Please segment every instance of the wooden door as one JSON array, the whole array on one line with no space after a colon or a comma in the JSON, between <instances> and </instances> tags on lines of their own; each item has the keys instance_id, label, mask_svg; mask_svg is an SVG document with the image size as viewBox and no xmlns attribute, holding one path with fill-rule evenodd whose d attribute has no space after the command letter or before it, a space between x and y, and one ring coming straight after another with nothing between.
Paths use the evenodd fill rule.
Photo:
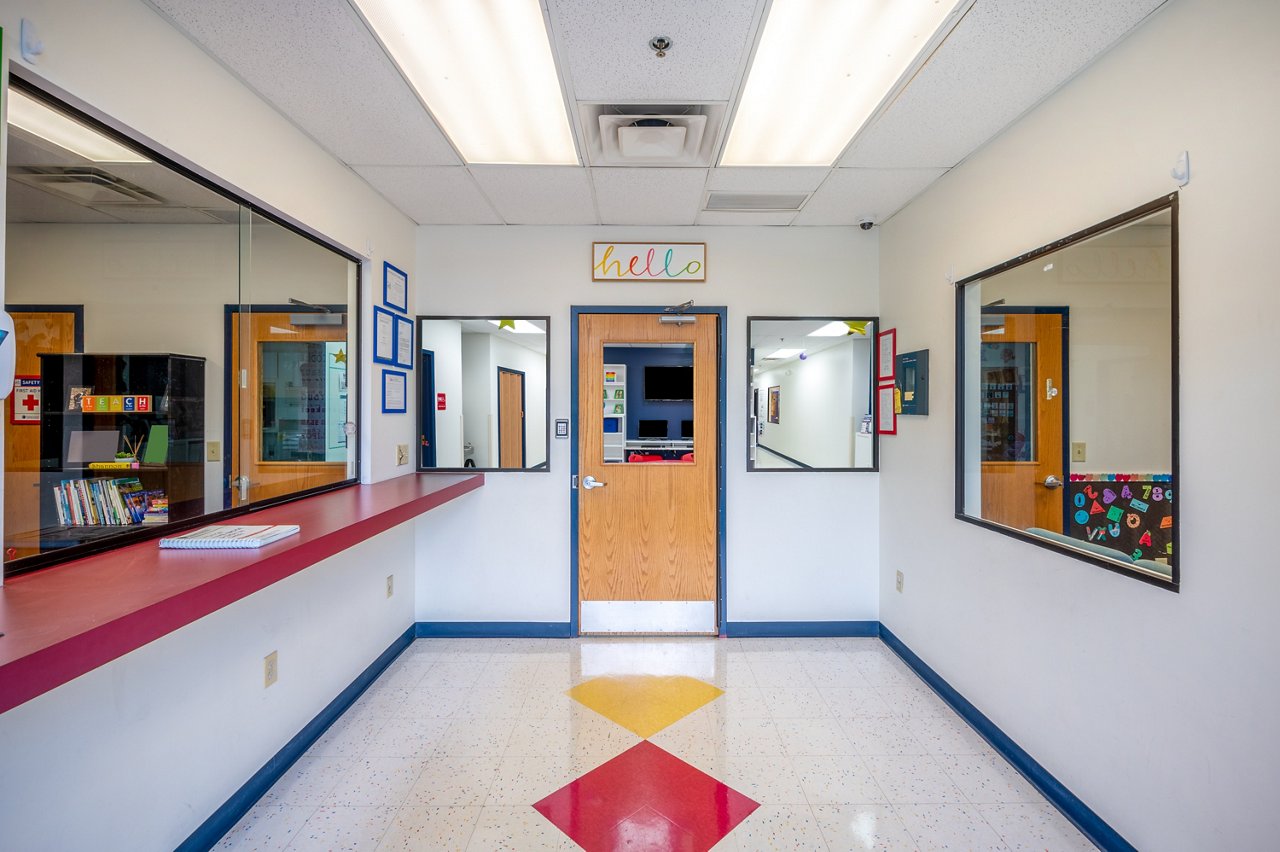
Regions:
<instances>
[{"instance_id":1,"label":"wooden door","mask_svg":"<svg viewBox=\"0 0 1280 852\"><path fill-rule=\"evenodd\" d=\"M235 484L231 489L233 507L343 481L348 477L348 461L295 460L300 456L317 454L290 449L282 453L273 445L292 440L289 430L274 428L281 422L278 407L282 403L264 374L264 360L272 356L271 344L316 344L323 353L325 342L347 342L347 325L294 325L289 312L271 313L233 313L231 325L232 341L232 377L241 378L240 387L232 392L230 424L235 438L231 442L231 469L233 479L246 476L248 485L244 496ZM301 440L313 442L331 427L322 413L311 411L304 426L291 432L305 435ZM344 374L347 354L344 346L341 353ZM348 445L346 453L355 452Z\"/></svg>"},{"instance_id":2,"label":"wooden door","mask_svg":"<svg viewBox=\"0 0 1280 852\"><path fill-rule=\"evenodd\" d=\"M1064 316L1058 313L1007 313L983 311L981 340L982 518L1021 530L1036 527L1063 533L1063 503L1067 473L1064 456L1066 396L1064 381Z\"/></svg>"},{"instance_id":3,"label":"wooden door","mask_svg":"<svg viewBox=\"0 0 1280 852\"><path fill-rule=\"evenodd\" d=\"M4 413L5 469L4 529L6 540L15 542L41 527L39 504L40 438L40 421L14 424L10 415L14 406L23 404L16 395L9 402ZM15 377L40 377L40 353L75 353L80 310L71 308L29 311L16 307L10 311L15 326ZM23 544L6 545L5 561L39 553L38 544ZM42 395L41 406L66 405L68 401L46 398Z\"/></svg>"},{"instance_id":4,"label":"wooden door","mask_svg":"<svg viewBox=\"0 0 1280 852\"><path fill-rule=\"evenodd\" d=\"M579 316L578 519L579 624L583 633L716 633L718 624L716 609L718 556L717 473L718 316L702 314L688 324L660 323L658 314L583 314ZM604 461L603 410L600 405L606 343L691 343L693 363L693 451L687 460L638 463ZM629 370L627 399L639 399L642 376ZM605 486L587 488L590 479Z\"/></svg>"},{"instance_id":5,"label":"wooden door","mask_svg":"<svg viewBox=\"0 0 1280 852\"><path fill-rule=\"evenodd\" d=\"M499 442L499 468L523 468L525 464L525 419L524 402L525 392L524 373L499 367L498 372L498 420Z\"/></svg>"}]
</instances>

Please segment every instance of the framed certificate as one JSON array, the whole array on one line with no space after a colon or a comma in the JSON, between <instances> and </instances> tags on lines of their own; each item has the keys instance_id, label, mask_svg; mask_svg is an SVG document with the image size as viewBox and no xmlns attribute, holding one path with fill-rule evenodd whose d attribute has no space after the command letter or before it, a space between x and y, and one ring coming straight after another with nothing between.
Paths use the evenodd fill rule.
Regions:
<instances>
[{"instance_id":1,"label":"framed certificate","mask_svg":"<svg viewBox=\"0 0 1280 852\"><path fill-rule=\"evenodd\" d=\"M395 343L395 326L397 318L395 314L381 307L374 306L374 337L373 360L378 363L394 365L396 352Z\"/></svg>"},{"instance_id":2,"label":"framed certificate","mask_svg":"<svg viewBox=\"0 0 1280 852\"><path fill-rule=\"evenodd\" d=\"M878 387L876 391L876 417L877 427L876 431L880 434L896 434L895 386L891 384Z\"/></svg>"},{"instance_id":3,"label":"framed certificate","mask_svg":"<svg viewBox=\"0 0 1280 852\"><path fill-rule=\"evenodd\" d=\"M382 391L381 409L382 413L407 413L407 373L393 370L382 370Z\"/></svg>"},{"instance_id":4,"label":"framed certificate","mask_svg":"<svg viewBox=\"0 0 1280 852\"><path fill-rule=\"evenodd\" d=\"M895 378L896 336L896 328L886 330L877 334L877 382L892 382Z\"/></svg>"},{"instance_id":5,"label":"framed certificate","mask_svg":"<svg viewBox=\"0 0 1280 852\"><path fill-rule=\"evenodd\" d=\"M384 282L383 302L386 306L403 313L407 313L407 274L388 262L384 262Z\"/></svg>"},{"instance_id":6,"label":"framed certificate","mask_svg":"<svg viewBox=\"0 0 1280 852\"><path fill-rule=\"evenodd\" d=\"M394 351L394 366L413 370L414 364L414 322L407 317L395 316Z\"/></svg>"}]
</instances>

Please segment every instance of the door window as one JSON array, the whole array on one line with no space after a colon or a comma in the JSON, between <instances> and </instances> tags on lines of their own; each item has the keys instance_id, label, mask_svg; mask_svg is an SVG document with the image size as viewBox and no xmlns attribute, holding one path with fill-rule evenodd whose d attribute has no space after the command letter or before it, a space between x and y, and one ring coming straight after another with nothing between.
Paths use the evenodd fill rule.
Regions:
<instances>
[{"instance_id":1,"label":"door window","mask_svg":"<svg viewBox=\"0 0 1280 852\"><path fill-rule=\"evenodd\" d=\"M603 462L629 464L675 463L690 464L695 462L695 368L693 343L644 343L606 342L603 347L603 362L599 396L602 406Z\"/></svg>"}]
</instances>

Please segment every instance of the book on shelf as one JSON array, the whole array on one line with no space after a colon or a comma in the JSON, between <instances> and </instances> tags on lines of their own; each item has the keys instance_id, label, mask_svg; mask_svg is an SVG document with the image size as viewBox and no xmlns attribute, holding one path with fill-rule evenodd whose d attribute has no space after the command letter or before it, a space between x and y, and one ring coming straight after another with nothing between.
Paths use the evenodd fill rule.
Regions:
<instances>
[{"instance_id":1,"label":"book on shelf","mask_svg":"<svg viewBox=\"0 0 1280 852\"><path fill-rule=\"evenodd\" d=\"M62 480L53 490L54 503L59 522L65 526L123 526L143 523L149 500L164 497L164 491L146 491L137 477L115 478L99 478Z\"/></svg>"},{"instance_id":2,"label":"book on shelf","mask_svg":"<svg viewBox=\"0 0 1280 852\"><path fill-rule=\"evenodd\" d=\"M91 462L87 464L88 470L117 470L138 469L141 465L135 460L129 461Z\"/></svg>"},{"instance_id":3,"label":"book on shelf","mask_svg":"<svg viewBox=\"0 0 1280 852\"><path fill-rule=\"evenodd\" d=\"M238 549L259 548L267 544L298 533L301 528L297 525L250 525L214 524L174 536L160 539L159 546L166 549Z\"/></svg>"}]
</instances>

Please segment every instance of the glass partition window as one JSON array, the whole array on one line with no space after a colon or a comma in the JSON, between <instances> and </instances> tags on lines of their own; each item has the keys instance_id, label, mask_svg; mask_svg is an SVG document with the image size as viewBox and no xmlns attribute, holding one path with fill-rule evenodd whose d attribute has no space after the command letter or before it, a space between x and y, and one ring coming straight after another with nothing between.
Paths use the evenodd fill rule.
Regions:
<instances>
[{"instance_id":1,"label":"glass partition window","mask_svg":"<svg viewBox=\"0 0 1280 852\"><path fill-rule=\"evenodd\" d=\"M961 282L958 294L959 424L957 516L1176 589L1176 479L1175 378L1176 197L1169 197Z\"/></svg>"},{"instance_id":2,"label":"glass partition window","mask_svg":"<svg viewBox=\"0 0 1280 852\"><path fill-rule=\"evenodd\" d=\"M208 515L354 480L354 395L348 391L347 354L357 351L349 306L357 304L358 263L205 184L18 81L9 91L6 221L6 309L14 320L17 376L5 419L4 564L8 575L137 538L199 525Z\"/></svg>"},{"instance_id":3,"label":"glass partition window","mask_svg":"<svg viewBox=\"0 0 1280 852\"><path fill-rule=\"evenodd\" d=\"M754 317L748 319L748 470L876 470L877 446L873 425L877 321L869 317Z\"/></svg>"},{"instance_id":4,"label":"glass partition window","mask_svg":"<svg viewBox=\"0 0 1280 852\"><path fill-rule=\"evenodd\" d=\"M624 343L606 343L603 349L602 402L603 462L628 464L672 462L690 464L694 462L694 403L695 373L693 344L671 342Z\"/></svg>"},{"instance_id":5,"label":"glass partition window","mask_svg":"<svg viewBox=\"0 0 1280 852\"><path fill-rule=\"evenodd\" d=\"M548 317L493 317L419 317L420 360L418 374L419 469L535 470L548 470Z\"/></svg>"}]
</instances>

